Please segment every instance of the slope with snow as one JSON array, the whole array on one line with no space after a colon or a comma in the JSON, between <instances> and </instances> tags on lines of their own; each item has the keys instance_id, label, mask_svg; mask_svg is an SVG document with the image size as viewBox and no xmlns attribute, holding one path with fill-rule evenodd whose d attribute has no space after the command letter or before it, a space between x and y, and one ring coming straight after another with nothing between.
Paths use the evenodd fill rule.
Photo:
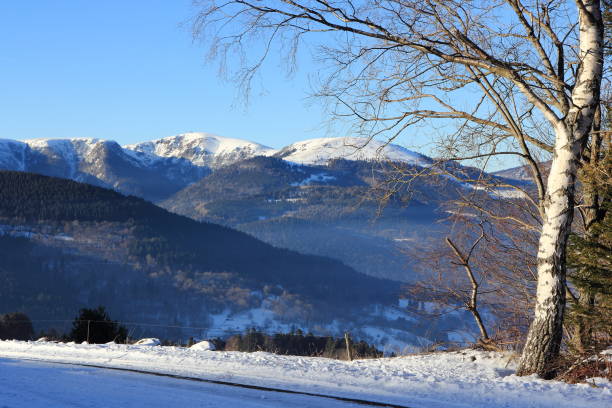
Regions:
<instances>
[{"instance_id":1,"label":"slope with snow","mask_svg":"<svg viewBox=\"0 0 612 408\"><path fill-rule=\"evenodd\" d=\"M516 377L513 373L516 362L510 354L474 351L470 350L445 353L409 355L395 358L357 360L350 362L310 357L283 356L260 352L252 353L203 351L176 347L116 345L84 345L38 342L1 341L0 356L11 359L34 359L49 362L61 362L133 369L221 381L397 404L414 408L477 408L481 407L534 408L554 407L559 408L602 408L612 405L612 384L603 379L593 380L597 387L585 384L572 385L554 381L541 380L534 376Z\"/></svg>"},{"instance_id":2,"label":"slope with snow","mask_svg":"<svg viewBox=\"0 0 612 408\"><path fill-rule=\"evenodd\" d=\"M527 182L532 182L533 178L532 171L528 165L524 165L516 167L502 170L492 173L494 176L506 178L506 179L522 181ZM549 173L551 161L544 161L539 164L540 170L544 177Z\"/></svg>"},{"instance_id":3,"label":"slope with snow","mask_svg":"<svg viewBox=\"0 0 612 408\"><path fill-rule=\"evenodd\" d=\"M200 179L210 172L207 168L196 166L186 159L159 157L144 159L134 152L123 148L116 141L89 138L54 139L39 138L22 141L0 139L0 170L24 171L57 177L66 178L99 186L111 188L123 193L139 196L152 201L158 201Z\"/></svg>"},{"instance_id":4,"label":"slope with snow","mask_svg":"<svg viewBox=\"0 0 612 408\"><path fill-rule=\"evenodd\" d=\"M272 155L276 150L260 144L241 139L227 138L211 134L199 132L192 132L136 144L123 146L127 149L151 157L168 157L183 158L198 166L206 166L214 168L259 155Z\"/></svg>"},{"instance_id":5,"label":"slope with snow","mask_svg":"<svg viewBox=\"0 0 612 408\"><path fill-rule=\"evenodd\" d=\"M360 160L370 160L398 161L423 166L431 165L432 160L423 155L394 144L388 144L382 141L356 137L323 138L311 139L294 143L279 150L275 155L288 161L301 164L323 165L333 159Z\"/></svg>"},{"instance_id":6,"label":"slope with snow","mask_svg":"<svg viewBox=\"0 0 612 408\"><path fill-rule=\"evenodd\" d=\"M7 139L0 139L0 169L7 169L21 171L25 170L28 145L19 141Z\"/></svg>"},{"instance_id":7,"label":"slope with snow","mask_svg":"<svg viewBox=\"0 0 612 408\"><path fill-rule=\"evenodd\" d=\"M32 139L24 141L32 151L40 157L44 157L43 163L33 164L29 165L34 169L41 167L51 167L47 170L52 173L54 171L59 175L63 177L81 181L85 181L88 175L104 181L107 178L105 173L104 156L106 151L121 151L120 146L115 142L98 139L88 138L74 138L70 139Z\"/></svg>"}]
</instances>

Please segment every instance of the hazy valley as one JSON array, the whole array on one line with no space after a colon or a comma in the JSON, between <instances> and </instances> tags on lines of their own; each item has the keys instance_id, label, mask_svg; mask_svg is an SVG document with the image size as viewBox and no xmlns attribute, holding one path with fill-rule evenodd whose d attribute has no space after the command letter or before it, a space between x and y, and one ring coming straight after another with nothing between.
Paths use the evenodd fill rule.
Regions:
<instances>
[{"instance_id":1,"label":"hazy valley","mask_svg":"<svg viewBox=\"0 0 612 408\"><path fill-rule=\"evenodd\" d=\"M113 142L87 139L66 140L0 141L0 162L3 169L20 171L2 173L4 195L0 211L6 266L2 278L11 285L11 295L3 298L4 308L22 308L41 321L52 315L69 319L78 306L105 304L117 317L151 325L155 323L196 328L192 330L156 330L168 336L222 336L254 327L270 331L288 331L296 327L322 334L339 334L348 330L359 338L396 348L466 338L473 330L472 323L460 311L433 321L420 312L433 307L425 301L408 297L402 283L415 281L420 264L417 254L441 238L447 229L445 205L470 187L457 180L477 170L460 167L450 169L458 178L435 174L396 189L390 199L381 201L391 187L386 183L393 171L415 172L433 164L434 160L397 146L369 145L359 150L360 139L317 139L293 144L277 151L255 143L201 134L189 134L123 147ZM87 183L152 201L172 212L167 212L143 200L64 180L37 176L19 172L38 173ZM147 333L156 331L143 325L137 329ZM17 203L29 203L24 209Z\"/></svg>"}]
</instances>

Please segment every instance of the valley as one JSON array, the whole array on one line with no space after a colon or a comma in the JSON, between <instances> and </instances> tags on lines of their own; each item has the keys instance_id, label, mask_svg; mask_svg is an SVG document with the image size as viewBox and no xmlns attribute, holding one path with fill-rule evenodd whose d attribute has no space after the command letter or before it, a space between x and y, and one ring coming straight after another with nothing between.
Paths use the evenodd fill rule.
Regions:
<instances>
[{"instance_id":1,"label":"valley","mask_svg":"<svg viewBox=\"0 0 612 408\"><path fill-rule=\"evenodd\" d=\"M434 160L397 146L369 145L359 150L360 139L313 139L276 150L251 142L195 133L122 147L113 142L87 139L62 140L0 141L1 179L3 195L0 211L2 249L6 266L2 277L13 288L3 300L3 309L22 308L38 321L50 317L50 311L68 321L80 306L104 304L120 319L139 323L133 328L144 336L153 330L147 325L156 323L193 329L158 329L154 334L161 337L226 336L253 327L271 332L299 328L322 335L339 335L348 330L356 337L396 352L409 347L422 347L432 342L469 339L473 326L460 310L432 321L419 312L428 308L423 300L407 298L405 286L418 279L420 261L417 254L433 245L447 231L445 204L470 187L448 176L432 174L408 185L393 186L393 196L387 183L392 171L408 174L432 166ZM451 170L471 174L477 170L459 167ZM32 172L65 179L36 176ZM155 202L168 212L144 200ZM46 281L43 291L37 286Z\"/></svg>"}]
</instances>

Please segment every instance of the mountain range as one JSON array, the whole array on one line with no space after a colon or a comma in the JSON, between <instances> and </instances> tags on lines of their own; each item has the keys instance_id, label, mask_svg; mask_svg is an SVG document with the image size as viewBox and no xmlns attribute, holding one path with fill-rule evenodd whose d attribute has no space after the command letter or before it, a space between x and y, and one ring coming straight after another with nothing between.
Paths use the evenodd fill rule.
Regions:
<instances>
[{"instance_id":1,"label":"mountain range","mask_svg":"<svg viewBox=\"0 0 612 408\"><path fill-rule=\"evenodd\" d=\"M316 139L295 143L278 150L256 143L239 139L226 138L205 133L187 133L151 141L122 146L113 141L87 138L59 139L33 139L21 141L0 138L0 170L26 171L66 178L114 189L122 193L136 195L154 202L167 198L179 190L209 174L213 170L254 156L274 156L297 164L325 164L331 159L340 157L355 160L370 160L381 158L392 160L426 164L429 158L394 145L386 146L381 142L373 141L365 146L365 140L358 138L338 138Z\"/></svg>"},{"instance_id":2,"label":"mountain range","mask_svg":"<svg viewBox=\"0 0 612 408\"><path fill-rule=\"evenodd\" d=\"M246 232L270 244L309 254L332 257L367 275L407 282L413 281L419 265L414 253L438 240L447 228L443 221L448 215L442 207L470 187L450 177L429 176L405 183L387 183L401 172L410 174L431 166L435 160L397 145L360 138L320 138L293 143L278 150L247 140L226 138L205 133L186 133L151 141L123 146L113 141L94 139L62 139L0 140L0 170L24 171L80 181L146 199L174 212L196 220L217 223ZM457 166L451 171L477 174L478 170Z\"/></svg>"}]
</instances>

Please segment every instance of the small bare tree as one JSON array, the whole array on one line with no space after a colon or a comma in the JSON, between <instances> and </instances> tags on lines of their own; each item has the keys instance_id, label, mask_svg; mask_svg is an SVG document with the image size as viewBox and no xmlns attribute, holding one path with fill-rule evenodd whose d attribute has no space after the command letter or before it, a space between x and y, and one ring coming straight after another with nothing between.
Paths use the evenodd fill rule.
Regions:
<instances>
[{"instance_id":1,"label":"small bare tree","mask_svg":"<svg viewBox=\"0 0 612 408\"><path fill-rule=\"evenodd\" d=\"M445 240L459 261L456 265L462 266L464 268L470 282L471 288L469 298L465 302L466 309L472 314L480 332L480 341L484 343L489 343L490 339L482 318L478 310L478 299L480 284L476 278L470 263L470 258L478 244L484 237L484 230L481 235L476 239L466 254L464 254L448 236Z\"/></svg>"},{"instance_id":2,"label":"small bare tree","mask_svg":"<svg viewBox=\"0 0 612 408\"><path fill-rule=\"evenodd\" d=\"M491 0L209 0L199 2L203 8L196 20L196 35L213 39L212 54L228 56L234 52L243 57L240 71L242 83L247 85L277 41L289 45L289 55L293 55L307 35L320 41L320 58L332 66L319 94L328 98L337 117L355 119L355 130L370 138L385 134L390 141L411 126L440 123L453 130L446 138L449 156L456 159L474 159L499 155L517 155L528 164L538 190L536 204L542 222L537 255L537 291L535 312L517 373L523 375L536 373L549 378L553 373L551 367L559 352L565 303L565 249L574 211L575 180L579 161L588 151L588 140L600 98L603 64L603 20L600 0ZM552 157L548 180L544 181L538 165L539 158L550 153ZM260 44L261 54L252 61L247 60L252 49L250 39Z\"/></svg>"},{"instance_id":3,"label":"small bare tree","mask_svg":"<svg viewBox=\"0 0 612 408\"><path fill-rule=\"evenodd\" d=\"M447 208L452 213L445 222L449 224L447 240L422 250L408 249L411 258L418 260L418 281L413 285L407 287L408 291L420 297L428 293L431 300L448 308L462 308L471 311L480 330L481 339L477 342L486 348L509 347L519 348L530 321L536 278L533 250L537 247L537 233L523 229L521 225L506 219L496 220L474 207L462 207L470 202L460 201L461 207L449 203ZM503 210L506 215L513 214L508 210ZM485 311L487 318L481 318ZM478 313L475 317L474 308Z\"/></svg>"}]
</instances>

